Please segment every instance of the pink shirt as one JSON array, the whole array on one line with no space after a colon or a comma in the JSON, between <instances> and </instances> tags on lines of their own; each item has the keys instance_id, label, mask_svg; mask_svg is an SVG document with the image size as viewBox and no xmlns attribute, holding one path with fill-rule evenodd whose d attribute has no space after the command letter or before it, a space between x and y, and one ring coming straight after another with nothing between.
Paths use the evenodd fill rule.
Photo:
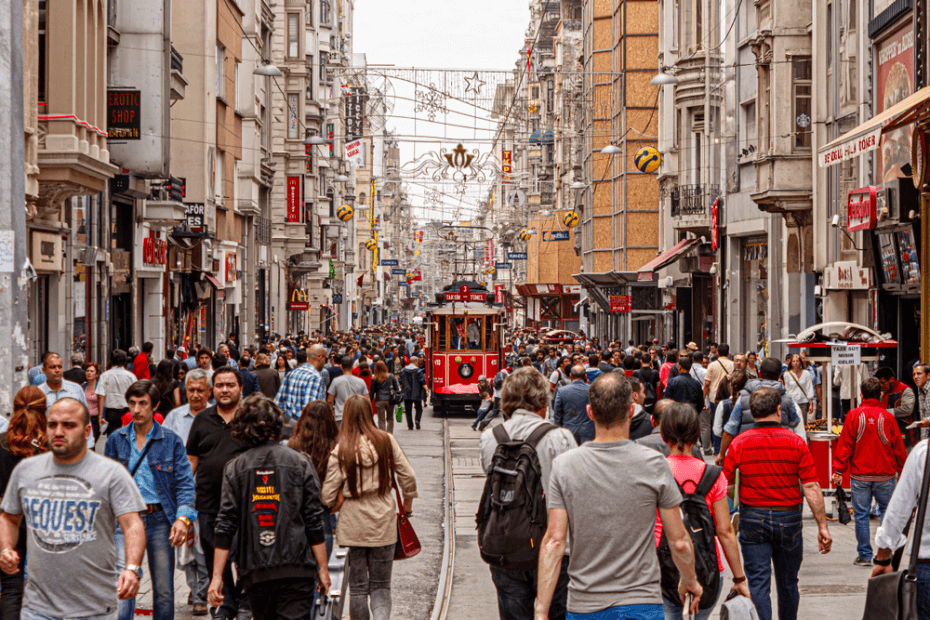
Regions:
<instances>
[{"instance_id":1,"label":"pink shirt","mask_svg":"<svg viewBox=\"0 0 930 620\"><path fill-rule=\"evenodd\" d=\"M686 492L693 493L701 479L706 465L704 461L691 456L679 455L673 455L666 458L676 481ZM706 501L711 514L716 520L713 503L721 499L725 498L728 487L727 479L722 472L706 497ZM660 517L657 510L655 530L656 546L660 543L663 527ZM724 569L722 552L718 539L717 546L718 567L721 573Z\"/></svg>"}]
</instances>

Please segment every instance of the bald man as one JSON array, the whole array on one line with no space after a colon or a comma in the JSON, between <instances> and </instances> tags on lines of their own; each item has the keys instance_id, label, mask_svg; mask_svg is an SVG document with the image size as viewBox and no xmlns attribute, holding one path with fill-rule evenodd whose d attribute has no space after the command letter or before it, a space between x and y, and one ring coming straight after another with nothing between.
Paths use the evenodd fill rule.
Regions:
<instances>
[{"instance_id":1,"label":"bald man","mask_svg":"<svg viewBox=\"0 0 930 620\"><path fill-rule=\"evenodd\" d=\"M298 419L304 407L310 402L318 400L326 400L326 396L321 371L325 364L327 357L325 348L321 345L314 345L307 351L302 349L298 350L295 356L297 367L286 375L274 400L276 405L287 415L294 419Z\"/></svg>"}]
</instances>

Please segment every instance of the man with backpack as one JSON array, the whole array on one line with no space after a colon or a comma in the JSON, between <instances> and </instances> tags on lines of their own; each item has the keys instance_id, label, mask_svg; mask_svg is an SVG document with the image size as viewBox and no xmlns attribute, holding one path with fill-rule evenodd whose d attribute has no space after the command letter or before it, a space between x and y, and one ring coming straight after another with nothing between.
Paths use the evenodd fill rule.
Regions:
<instances>
[{"instance_id":1,"label":"man with backpack","mask_svg":"<svg viewBox=\"0 0 930 620\"><path fill-rule=\"evenodd\" d=\"M539 575L535 619L554 618L554 594L561 579L559 568L568 543L569 525L573 533L569 569L571 584L567 606L572 614L639 620L663 617L660 568L656 548L654 529L657 509L660 514L674 563L681 575L677 591L682 600L693 595L692 611L696 611L703 591L696 574L691 539L684 525L679 507L683 497L665 459L659 452L628 440L632 400L630 382L619 373L606 373L591 384L588 410L595 424L595 439L558 457L552 466L548 497L550 511L548 525L539 556ZM622 484L618 484L617 472L621 472Z\"/></svg>"},{"instance_id":2,"label":"man with backpack","mask_svg":"<svg viewBox=\"0 0 930 620\"><path fill-rule=\"evenodd\" d=\"M770 593L773 565L778 597L779 619L796 620L799 602L798 575L803 558L803 538L802 502L806 500L818 525L818 540L820 553L829 553L832 541L827 525L823 496L813 458L803 439L782 425L781 410L782 396L777 390L765 387L753 392L750 398L750 410L755 422L755 427L734 437L724 460L724 475L728 481L734 481L739 470L740 529L739 538L752 597L760 620L772 620ZM731 482L730 493L732 497L735 488Z\"/></svg>"},{"instance_id":3,"label":"man with backpack","mask_svg":"<svg viewBox=\"0 0 930 620\"><path fill-rule=\"evenodd\" d=\"M555 458L578 446L568 429L555 427L544 420L549 402L549 385L546 379L532 368L520 368L511 375L503 386L501 404L505 422L482 434L479 446L482 467L488 476L477 517L479 546L483 557L491 566L492 579L497 590L500 620L527 620L532 618L537 589L537 558L545 528L550 472ZM566 543L559 550L547 602L551 620L565 619L568 582L569 549ZM519 509L509 509L514 506L523 506Z\"/></svg>"}]
</instances>

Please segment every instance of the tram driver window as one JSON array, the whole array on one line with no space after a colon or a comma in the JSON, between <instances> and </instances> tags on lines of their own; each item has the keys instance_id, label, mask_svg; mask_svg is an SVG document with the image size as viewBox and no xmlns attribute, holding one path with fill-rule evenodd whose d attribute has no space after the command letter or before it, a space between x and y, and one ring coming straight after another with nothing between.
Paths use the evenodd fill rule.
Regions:
<instances>
[{"instance_id":1,"label":"tram driver window","mask_svg":"<svg viewBox=\"0 0 930 620\"><path fill-rule=\"evenodd\" d=\"M451 326L450 331L452 347L452 350L464 350L466 347L465 319L456 317L451 319Z\"/></svg>"},{"instance_id":2,"label":"tram driver window","mask_svg":"<svg viewBox=\"0 0 930 620\"><path fill-rule=\"evenodd\" d=\"M446 332L446 316L438 316L438 342L437 351L446 351L448 342Z\"/></svg>"},{"instance_id":3,"label":"tram driver window","mask_svg":"<svg viewBox=\"0 0 930 620\"><path fill-rule=\"evenodd\" d=\"M482 318L473 318L468 320L466 335L467 335L467 349L482 349L482 342L481 344L482 337Z\"/></svg>"}]
</instances>

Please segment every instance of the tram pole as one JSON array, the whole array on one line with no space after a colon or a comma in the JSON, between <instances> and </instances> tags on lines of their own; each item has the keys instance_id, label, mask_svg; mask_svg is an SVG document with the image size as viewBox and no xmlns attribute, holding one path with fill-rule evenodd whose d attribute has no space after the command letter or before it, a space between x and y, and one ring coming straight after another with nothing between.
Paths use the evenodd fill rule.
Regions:
<instances>
[{"instance_id":1,"label":"tram pole","mask_svg":"<svg viewBox=\"0 0 930 620\"><path fill-rule=\"evenodd\" d=\"M25 273L24 268L26 257L25 202L25 173L23 47L23 2L14 1L0 4L0 83L7 84L6 88L0 89L0 118L5 119L0 125L0 143L7 144L7 148L0 149L0 332L7 336L0 340L0 415L11 416L14 397L19 388L27 383L28 362L27 329L27 288L30 276L34 276L35 272Z\"/></svg>"}]
</instances>

